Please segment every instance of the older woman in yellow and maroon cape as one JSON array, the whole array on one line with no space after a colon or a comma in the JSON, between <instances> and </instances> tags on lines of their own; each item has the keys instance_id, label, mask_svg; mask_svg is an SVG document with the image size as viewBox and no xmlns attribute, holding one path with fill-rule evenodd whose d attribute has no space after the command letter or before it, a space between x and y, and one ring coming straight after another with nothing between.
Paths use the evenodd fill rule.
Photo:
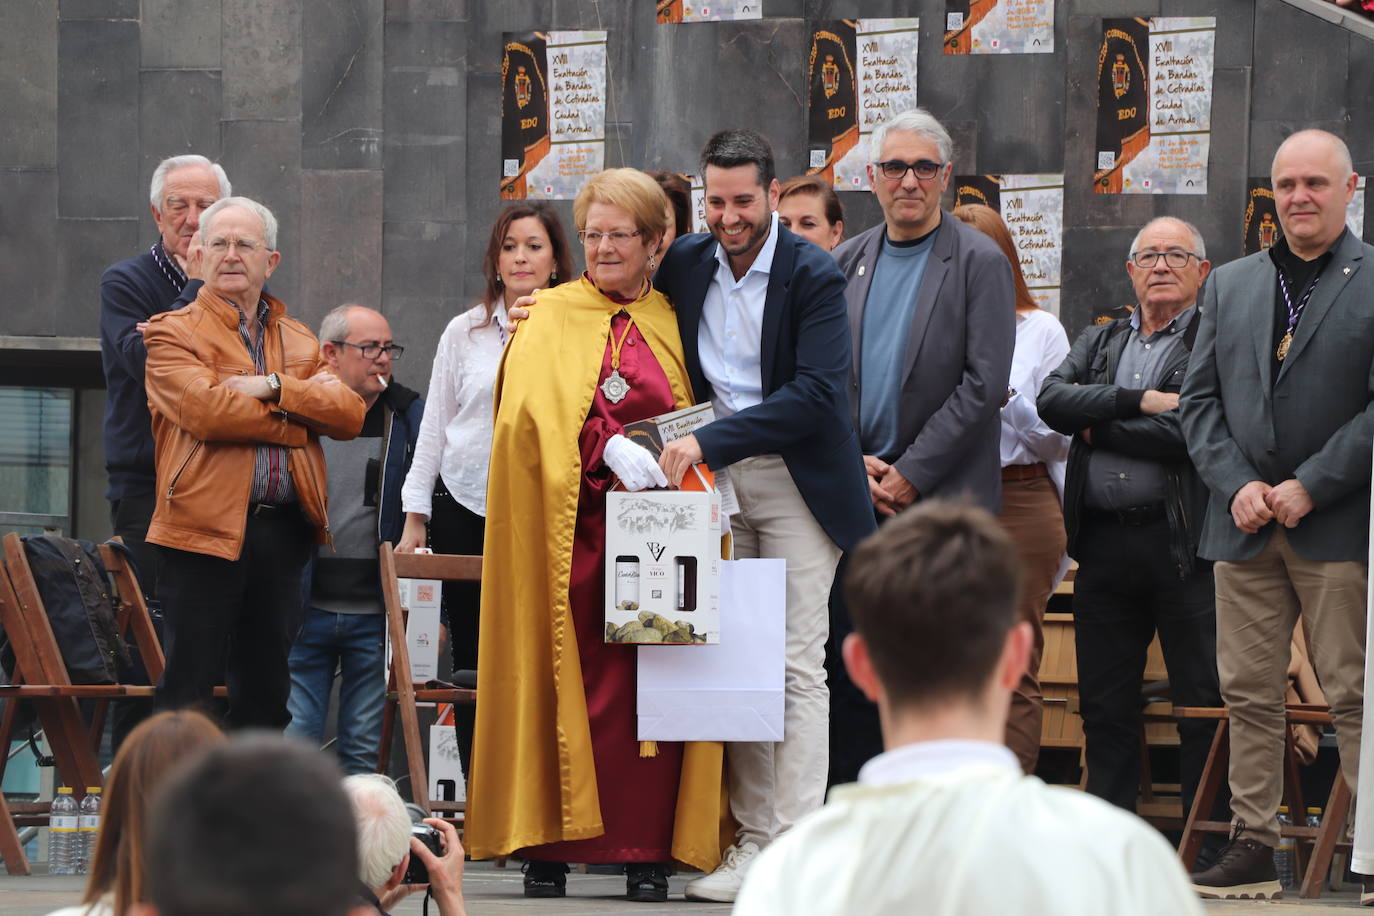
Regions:
<instances>
[{"instance_id":1,"label":"older woman in yellow and maroon cape","mask_svg":"<svg viewBox=\"0 0 1374 916\"><path fill-rule=\"evenodd\" d=\"M580 280L537 293L535 305L508 347L496 380L496 414L489 483L480 648L479 693L466 843L474 858L515 854L527 859L525 889L527 896L563 896L567 862L627 863L627 895L634 900L666 898L666 865L673 861L710 871L721 854L722 750L720 743L639 743L635 712L636 649L604 642L605 505L625 443L623 426L694 403L672 304L645 279L666 224L667 201L653 180L634 169L611 169L591 178L576 197L573 214L589 267Z\"/></svg>"}]
</instances>

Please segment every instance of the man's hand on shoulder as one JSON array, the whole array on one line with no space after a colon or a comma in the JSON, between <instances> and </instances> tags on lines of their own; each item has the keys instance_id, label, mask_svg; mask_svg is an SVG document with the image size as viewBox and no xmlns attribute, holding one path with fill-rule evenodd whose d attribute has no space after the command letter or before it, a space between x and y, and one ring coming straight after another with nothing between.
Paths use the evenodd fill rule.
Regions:
<instances>
[{"instance_id":1,"label":"man's hand on shoulder","mask_svg":"<svg viewBox=\"0 0 1374 916\"><path fill-rule=\"evenodd\" d=\"M1294 528L1314 507L1310 494L1302 483L1295 478L1289 478L1266 492L1264 500L1278 522L1288 528Z\"/></svg>"},{"instance_id":2,"label":"man's hand on shoulder","mask_svg":"<svg viewBox=\"0 0 1374 916\"><path fill-rule=\"evenodd\" d=\"M531 295L519 297L507 310L507 318L506 329L512 335L518 331L519 323L529 317L530 310L536 302L536 294L541 290L535 289Z\"/></svg>"},{"instance_id":3,"label":"man's hand on shoulder","mask_svg":"<svg viewBox=\"0 0 1374 916\"><path fill-rule=\"evenodd\" d=\"M1242 486L1233 496L1231 504L1231 513L1236 527L1248 534L1255 534L1266 524L1274 518L1274 513L1268 503L1268 497L1272 488L1264 481L1254 480Z\"/></svg>"}]
</instances>

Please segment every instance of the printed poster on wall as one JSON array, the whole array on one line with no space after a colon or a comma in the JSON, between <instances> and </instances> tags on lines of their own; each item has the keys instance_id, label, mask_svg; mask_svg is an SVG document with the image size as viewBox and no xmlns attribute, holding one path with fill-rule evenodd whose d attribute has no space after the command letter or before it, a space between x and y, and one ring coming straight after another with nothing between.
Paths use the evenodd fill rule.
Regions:
<instances>
[{"instance_id":1,"label":"printed poster on wall","mask_svg":"<svg viewBox=\"0 0 1374 916\"><path fill-rule=\"evenodd\" d=\"M1158 17L1151 19L1104 19L1098 66L1095 193L1162 194L1206 194L1216 25L1215 17Z\"/></svg>"},{"instance_id":2,"label":"printed poster on wall","mask_svg":"<svg viewBox=\"0 0 1374 916\"><path fill-rule=\"evenodd\" d=\"M505 34L502 62L502 105L501 120L502 170L500 197L510 199L572 199L585 179L603 169L606 79L606 31L550 31Z\"/></svg>"},{"instance_id":3,"label":"printed poster on wall","mask_svg":"<svg viewBox=\"0 0 1374 916\"><path fill-rule=\"evenodd\" d=\"M1266 250L1274 245L1283 234L1279 220L1271 180L1267 177L1250 177L1247 182L1247 201L1243 222L1243 251L1247 255ZM1346 223L1351 232L1360 238L1364 238L1366 178L1359 176L1355 192L1346 209Z\"/></svg>"},{"instance_id":4,"label":"printed poster on wall","mask_svg":"<svg viewBox=\"0 0 1374 916\"><path fill-rule=\"evenodd\" d=\"M945 54L985 54L1052 53L1054 49L1054 0L946 0L946 25L943 45Z\"/></svg>"},{"instance_id":5,"label":"printed poster on wall","mask_svg":"<svg viewBox=\"0 0 1374 916\"><path fill-rule=\"evenodd\" d=\"M905 110L916 107L916 75L919 20L915 18L839 20L815 24L808 59L808 174L820 175L838 190L867 191L866 165L872 160L867 139L877 124Z\"/></svg>"},{"instance_id":6,"label":"printed poster on wall","mask_svg":"<svg viewBox=\"0 0 1374 916\"><path fill-rule=\"evenodd\" d=\"M658 23L679 23L717 21L752 20L762 18L762 0L653 0L656 4L656 18Z\"/></svg>"},{"instance_id":7,"label":"printed poster on wall","mask_svg":"<svg viewBox=\"0 0 1374 916\"><path fill-rule=\"evenodd\" d=\"M704 233L710 231L706 219L704 184L704 177L694 174L685 174L684 177L688 182L690 189L692 232Z\"/></svg>"},{"instance_id":8,"label":"printed poster on wall","mask_svg":"<svg viewBox=\"0 0 1374 916\"><path fill-rule=\"evenodd\" d=\"M1016 245L1022 271L1031 295L1040 307L1058 316L1060 312L1063 224L1063 174L1005 174L994 175L955 176L955 205L984 204L999 212Z\"/></svg>"}]
</instances>

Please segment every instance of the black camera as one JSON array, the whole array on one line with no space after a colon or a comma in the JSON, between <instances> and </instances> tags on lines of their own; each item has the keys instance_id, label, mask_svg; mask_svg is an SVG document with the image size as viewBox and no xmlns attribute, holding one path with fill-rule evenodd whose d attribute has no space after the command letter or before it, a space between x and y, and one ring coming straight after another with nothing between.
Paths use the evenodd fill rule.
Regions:
<instances>
[{"instance_id":1,"label":"black camera","mask_svg":"<svg viewBox=\"0 0 1374 916\"><path fill-rule=\"evenodd\" d=\"M421 821L426 815L422 808L412 803L406 805L412 821L411 835L422 843L437 857L443 857L443 846L440 832L435 828ZM416 884L428 884L430 880L427 866L412 850L403 883L407 885Z\"/></svg>"}]
</instances>

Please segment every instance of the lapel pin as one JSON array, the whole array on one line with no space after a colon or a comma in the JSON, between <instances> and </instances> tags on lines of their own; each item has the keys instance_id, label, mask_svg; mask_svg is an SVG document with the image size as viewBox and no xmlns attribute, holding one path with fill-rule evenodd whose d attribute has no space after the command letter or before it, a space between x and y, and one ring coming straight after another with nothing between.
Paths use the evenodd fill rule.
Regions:
<instances>
[{"instance_id":1,"label":"lapel pin","mask_svg":"<svg viewBox=\"0 0 1374 916\"><path fill-rule=\"evenodd\" d=\"M1348 276L1351 272L1351 268L1349 266L1345 266L1344 268L1343 266L1343 273Z\"/></svg>"},{"instance_id":2,"label":"lapel pin","mask_svg":"<svg viewBox=\"0 0 1374 916\"><path fill-rule=\"evenodd\" d=\"M860 277L864 276L866 269L865 265L860 265L857 272ZM1348 274L1348 267L1347 272Z\"/></svg>"}]
</instances>

